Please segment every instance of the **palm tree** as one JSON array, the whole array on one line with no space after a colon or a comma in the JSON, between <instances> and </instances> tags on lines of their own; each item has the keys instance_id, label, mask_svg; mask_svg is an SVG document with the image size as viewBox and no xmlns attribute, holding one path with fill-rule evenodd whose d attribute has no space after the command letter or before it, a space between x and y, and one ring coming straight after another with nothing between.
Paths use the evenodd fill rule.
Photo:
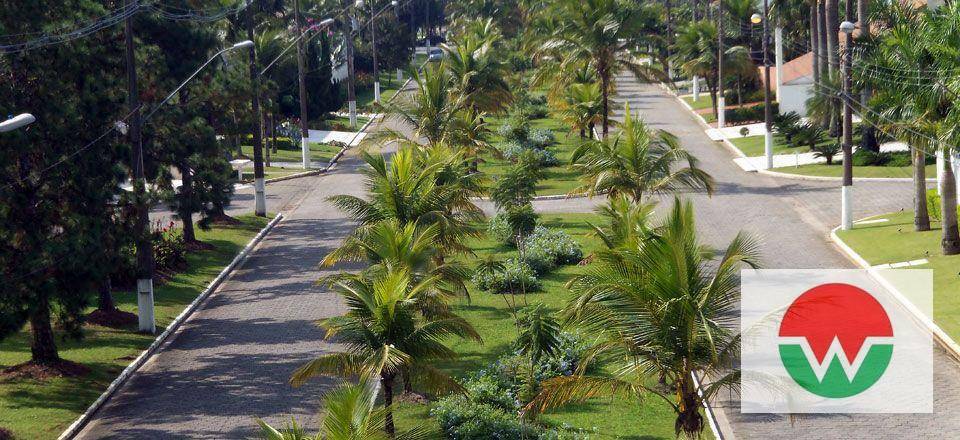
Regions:
<instances>
[{"instance_id":1,"label":"palm tree","mask_svg":"<svg viewBox=\"0 0 960 440\"><path fill-rule=\"evenodd\" d=\"M602 240L607 249L637 249L652 233L652 223L655 205L651 203L634 203L624 195L609 197L606 205L601 206L596 209L596 213L605 220L607 226L599 226L588 223L594 231L593 234Z\"/></svg>"},{"instance_id":2,"label":"palm tree","mask_svg":"<svg viewBox=\"0 0 960 440\"><path fill-rule=\"evenodd\" d=\"M717 116L718 55L718 31L715 23L705 20L691 23L681 29L674 46L674 59L687 76L698 76L705 79L713 105L714 115ZM733 46L726 49L724 54L723 67L725 78L734 73L744 74L749 69L754 69L746 48L742 46Z\"/></svg>"},{"instance_id":3,"label":"palm tree","mask_svg":"<svg viewBox=\"0 0 960 440\"><path fill-rule=\"evenodd\" d=\"M455 85L442 62L429 65L421 72L411 69L409 73L417 87L416 91L387 104L385 110L387 116L412 128L412 137L393 130L382 130L371 139L375 140L392 140L399 139L417 143L423 138L430 145L445 142L458 113L464 108L465 102L462 96L453 92Z\"/></svg>"},{"instance_id":4,"label":"palm tree","mask_svg":"<svg viewBox=\"0 0 960 440\"><path fill-rule=\"evenodd\" d=\"M496 113L506 108L512 99L512 93L505 79L506 73L505 65L494 52L495 34L492 21L488 19L479 31L468 33L457 40L455 45L440 45L446 53L444 64L447 70L451 74L456 91L462 97L464 105L475 115L484 112Z\"/></svg>"},{"instance_id":5,"label":"palm tree","mask_svg":"<svg viewBox=\"0 0 960 440\"><path fill-rule=\"evenodd\" d=\"M378 391L376 382L367 380L356 384L345 384L327 393L324 398L325 411L319 433L313 436L306 434L305 430L292 419L290 426L278 430L262 420L256 420L260 428L260 437L266 440L383 440L391 438L384 432L388 412L394 408L376 408L375 399ZM398 433L395 438L399 440L414 440L434 438L433 433L421 426Z\"/></svg>"},{"instance_id":6,"label":"palm tree","mask_svg":"<svg viewBox=\"0 0 960 440\"><path fill-rule=\"evenodd\" d=\"M469 248L462 241L468 237L478 236L481 232L476 225L483 218L483 212L470 200L479 190L478 176L465 173L462 156L447 149L448 161L433 160L417 146L402 146L391 158L389 164L383 155L361 152L361 158L369 165L360 172L365 175L366 198L349 195L339 195L330 198L334 205L348 214L363 227L393 218L401 225L413 224L422 227L434 224L438 225L439 231L437 259L442 259L446 254L469 252Z\"/></svg>"},{"instance_id":7,"label":"palm tree","mask_svg":"<svg viewBox=\"0 0 960 440\"><path fill-rule=\"evenodd\" d=\"M562 121L571 127L571 131L578 131L581 139L588 137L593 138L593 131L595 126L602 122L602 96L599 83L594 82L588 83L576 83L568 85L561 103L558 107L557 114Z\"/></svg>"},{"instance_id":8,"label":"palm tree","mask_svg":"<svg viewBox=\"0 0 960 440\"><path fill-rule=\"evenodd\" d=\"M610 197L622 194L630 196L634 202L642 202L644 195L672 192L682 188L707 191L711 195L714 185L712 177L697 166L696 158L683 149L675 136L663 130L654 130L640 120L631 117L629 106L627 106L623 125L614 138L596 141L590 140L580 144L571 156L571 166L580 174L583 185L572 192L586 192L591 195L607 193Z\"/></svg>"},{"instance_id":9,"label":"palm tree","mask_svg":"<svg viewBox=\"0 0 960 440\"><path fill-rule=\"evenodd\" d=\"M734 386L740 379L734 364L739 351L739 337L734 333L739 297L738 271L744 266L758 267L757 243L742 233L736 236L719 258L698 240L691 203L676 199L670 213L652 235L636 248L602 252L594 263L567 284L576 295L562 312L568 321L600 336L601 340L588 354L574 375L546 380L541 392L524 410L538 412L572 402L580 402L598 396L639 399L651 393L668 403L676 413L675 432L695 436L703 430L704 422L700 412L704 402L727 386ZM589 376L584 373L590 364L598 360L608 361L610 376ZM696 371L710 378L709 383L696 384L692 376ZM669 385L663 388L649 384L660 377Z\"/></svg>"},{"instance_id":10,"label":"palm tree","mask_svg":"<svg viewBox=\"0 0 960 440\"><path fill-rule=\"evenodd\" d=\"M554 57L558 62L558 68L562 70L572 70L577 66L588 65L595 71L600 83L602 98L602 136L606 138L609 132L610 94L614 92L613 76L621 70L628 70L643 78L665 78L663 72L656 73L652 69L634 62L630 56L625 56L636 44L638 35L634 32L637 25L636 21L640 16L637 8L627 6L616 0L556 0L550 5L558 18L557 25L548 39L538 50L538 57Z\"/></svg>"},{"instance_id":11,"label":"palm tree","mask_svg":"<svg viewBox=\"0 0 960 440\"><path fill-rule=\"evenodd\" d=\"M410 271L402 269L387 271L372 277L361 274L339 278L333 289L344 298L348 310L345 315L323 320L318 325L326 330L325 340L335 339L346 348L344 352L324 354L310 361L294 372L290 380L292 385L300 386L310 378L321 375L348 378L359 377L363 380L378 380L383 390L385 408L383 428L390 438L396 437L392 412L395 377L407 370L433 391L442 392L463 389L454 380L428 362L456 358L456 353L444 344L452 337L465 338L480 341L480 336L466 320L447 311L434 310L430 313L423 313L424 309L435 303L436 276L414 281Z\"/></svg>"}]
</instances>

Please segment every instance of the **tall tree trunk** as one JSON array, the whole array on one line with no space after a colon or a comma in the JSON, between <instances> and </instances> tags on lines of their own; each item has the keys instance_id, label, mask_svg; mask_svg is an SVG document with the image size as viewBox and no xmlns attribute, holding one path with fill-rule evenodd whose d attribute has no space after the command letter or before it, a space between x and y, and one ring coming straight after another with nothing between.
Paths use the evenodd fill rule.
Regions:
<instances>
[{"instance_id":1,"label":"tall tree trunk","mask_svg":"<svg viewBox=\"0 0 960 440\"><path fill-rule=\"evenodd\" d=\"M602 131L603 139L607 138L609 130L609 86L610 79L608 69L602 62L598 68L598 72L600 76L602 84L601 83L602 93L602 112L603 110Z\"/></svg>"},{"instance_id":2,"label":"tall tree trunk","mask_svg":"<svg viewBox=\"0 0 960 440\"><path fill-rule=\"evenodd\" d=\"M924 152L920 149L915 147L911 147L913 158L913 175L915 216L914 221L916 231L927 231L931 230L927 203L926 192L925 161Z\"/></svg>"},{"instance_id":3,"label":"tall tree trunk","mask_svg":"<svg viewBox=\"0 0 960 440\"><path fill-rule=\"evenodd\" d=\"M953 151L947 150L943 155L944 170L942 175L941 190L942 243L941 244L943 255L951 255L960 254L960 230L958 230L957 196L956 179L952 164Z\"/></svg>"},{"instance_id":4,"label":"tall tree trunk","mask_svg":"<svg viewBox=\"0 0 960 440\"><path fill-rule=\"evenodd\" d=\"M865 40L869 38L871 32L868 7L869 5L869 0L857 0L857 11L858 21L860 25L860 40ZM868 151L879 152L879 145L876 134L876 128L871 124L866 121L862 121L862 133L860 147ZM872 94L872 89L868 83L863 87L860 99L862 107L866 107Z\"/></svg>"},{"instance_id":5,"label":"tall tree trunk","mask_svg":"<svg viewBox=\"0 0 960 440\"><path fill-rule=\"evenodd\" d=\"M38 364L49 365L54 364L60 361L52 329L51 322L49 298L45 295L40 295L35 308L29 319L32 339L31 342L31 362Z\"/></svg>"},{"instance_id":6,"label":"tall tree trunk","mask_svg":"<svg viewBox=\"0 0 960 440\"><path fill-rule=\"evenodd\" d=\"M267 124L268 126L268 117L267 113L263 113L261 118L260 129L262 139L264 139L269 143L270 138L266 129ZM271 166L271 152L272 146L268 144L265 149L264 148L265 154L264 162L266 167Z\"/></svg>"},{"instance_id":7,"label":"tall tree trunk","mask_svg":"<svg viewBox=\"0 0 960 440\"><path fill-rule=\"evenodd\" d=\"M839 38L838 0L825 0L826 21L825 26L827 38L827 53L829 78L835 78L840 74L839 61ZM830 136L835 137L839 135L839 116L841 108L839 99L831 99L831 114L834 116L829 119L829 130Z\"/></svg>"},{"instance_id":8,"label":"tall tree trunk","mask_svg":"<svg viewBox=\"0 0 960 440\"><path fill-rule=\"evenodd\" d=\"M195 231L192 219L193 209L193 199L192 176L190 167L184 164L182 164L177 166L181 174L182 183L179 193L180 202L178 205L178 214L183 225L182 229L184 241L188 243L196 241Z\"/></svg>"},{"instance_id":9,"label":"tall tree trunk","mask_svg":"<svg viewBox=\"0 0 960 440\"><path fill-rule=\"evenodd\" d=\"M817 2L813 1L810 5L810 45L813 53L812 60L814 83L815 90L819 90L821 78L820 73L820 59L821 53L819 49L819 35L818 12Z\"/></svg>"},{"instance_id":10,"label":"tall tree trunk","mask_svg":"<svg viewBox=\"0 0 960 440\"><path fill-rule=\"evenodd\" d=\"M824 1L820 0L817 4L818 16L817 20L818 26L818 40L819 58L820 78L821 82L826 82L826 80L829 76L827 58L827 43L826 20L826 13Z\"/></svg>"},{"instance_id":11,"label":"tall tree trunk","mask_svg":"<svg viewBox=\"0 0 960 440\"><path fill-rule=\"evenodd\" d=\"M389 438L395 438L395 428L392 410L389 409L393 402L393 381L394 379L392 375L381 375L381 384L384 394L384 404L387 409L385 416L385 420L384 429Z\"/></svg>"},{"instance_id":12,"label":"tall tree trunk","mask_svg":"<svg viewBox=\"0 0 960 440\"><path fill-rule=\"evenodd\" d=\"M97 309L104 312L111 312L116 311L116 307L114 299L112 295L112 283L108 275L99 286Z\"/></svg>"},{"instance_id":13,"label":"tall tree trunk","mask_svg":"<svg viewBox=\"0 0 960 440\"><path fill-rule=\"evenodd\" d=\"M675 424L675 429L676 433L683 432L688 435L701 433L704 427L703 418L700 412L700 400L696 389L692 382L692 378L688 374L677 379L676 385L681 399L679 412Z\"/></svg>"}]
</instances>

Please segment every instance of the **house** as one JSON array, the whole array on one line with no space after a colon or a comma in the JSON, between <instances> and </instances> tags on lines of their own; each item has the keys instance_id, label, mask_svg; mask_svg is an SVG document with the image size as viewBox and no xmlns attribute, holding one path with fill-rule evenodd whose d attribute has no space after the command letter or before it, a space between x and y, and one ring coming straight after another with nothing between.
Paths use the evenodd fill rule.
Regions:
<instances>
[{"instance_id":1,"label":"house","mask_svg":"<svg viewBox=\"0 0 960 440\"><path fill-rule=\"evenodd\" d=\"M814 82L813 73L813 52L809 52L782 65L783 76L782 81L778 81L776 75L776 69L771 69L771 81L773 85L772 91L778 98L780 113L795 112L802 116L806 116L806 100L812 95ZM762 67L759 67L761 81L763 81Z\"/></svg>"}]
</instances>

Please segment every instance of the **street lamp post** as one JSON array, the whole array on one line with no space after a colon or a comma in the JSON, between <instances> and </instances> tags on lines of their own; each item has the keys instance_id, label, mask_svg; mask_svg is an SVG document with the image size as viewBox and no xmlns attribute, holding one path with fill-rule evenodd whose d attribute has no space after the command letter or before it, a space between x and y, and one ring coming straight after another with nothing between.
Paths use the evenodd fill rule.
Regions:
<instances>
[{"instance_id":1,"label":"street lamp post","mask_svg":"<svg viewBox=\"0 0 960 440\"><path fill-rule=\"evenodd\" d=\"M257 67L256 50L255 46L252 42L255 41L254 16L258 7L252 5L247 8L246 15L246 25L247 37L250 42L249 49L249 66L251 85L252 116L254 120L252 125L253 135L255 210L255 216L266 217L265 183L264 176L262 125L263 121L261 112L260 91L260 72Z\"/></svg>"},{"instance_id":2,"label":"street lamp post","mask_svg":"<svg viewBox=\"0 0 960 440\"><path fill-rule=\"evenodd\" d=\"M762 22L762 60L764 67L764 121L765 125L764 144L764 149L766 161L765 169L773 169L773 145L772 126L771 122L772 118L772 110L770 88L769 38L768 18L769 10L768 0L764 0L763 5L763 16L754 13L750 20L755 24Z\"/></svg>"},{"instance_id":3,"label":"street lamp post","mask_svg":"<svg viewBox=\"0 0 960 440\"><path fill-rule=\"evenodd\" d=\"M35 122L36 118L31 114L27 113L24 113L10 118L4 121L0 122L0 132L6 132L21 128Z\"/></svg>"},{"instance_id":4,"label":"street lamp post","mask_svg":"<svg viewBox=\"0 0 960 440\"><path fill-rule=\"evenodd\" d=\"M351 129L356 129L357 119L357 109L355 85L354 50L353 43L353 32L358 29L358 24L356 16L356 11L362 8L364 4L364 0L356 0L354 12L348 16L350 24L349 29L345 34L347 52L348 86L348 99L349 121Z\"/></svg>"},{"instance_id":5,"label":"street lamp post","mask_svg":"<svg viewBox=\"0 0 960 440\"><path fill-rule=\"evenodd\" d=\"M373 11L373 6L371 3L371 17L369 21L369 29L371 37L372 61L373 65L374 87L374 100L377 104L381 104L381 94L377 47L376 38L376 19L389 6L396 8L399 4L397 0L392 0L389 5L378 11ZM359 11L364 5L363 0L357 0L356 5Z\"/></svg>"},{"instance_id":6,"label":"street lamp post","mask_svg":"<svg viewBox=\"0 0 960 440\"><path fill-rule=\"evenodd\" d=\"M851 54L852 46L852 34L856 25L849 21L845 21L840 24L840 31L845 34L842 69L843 69L842 100L845 104L844 108L842 125L843 133L842 143L843 159L843 173L841 193L841 203L842 207L841 218L841 225L843 230L849 230L853 228L852 211L853 185L852 142L852 110L851 106L852 66ZM848 5L847 19L850 19L850 9Z\"/></svg>"},{"instance_id":7,"label":"street lamp post","mask_svg":"<svg viewBox=\"0 0 960 440\"><path fill-rule=\"evenodd\" d=\"M305 80L304 55L303 42L303 24L300 9L300 0L294 0L295 16L295 24L297 35L297 56L300 110L301 145L302 155L302 166L305 170L310 168L311 161L308 138L309 137L307 103L307 94Z\"/></svg>"}]
</instances>

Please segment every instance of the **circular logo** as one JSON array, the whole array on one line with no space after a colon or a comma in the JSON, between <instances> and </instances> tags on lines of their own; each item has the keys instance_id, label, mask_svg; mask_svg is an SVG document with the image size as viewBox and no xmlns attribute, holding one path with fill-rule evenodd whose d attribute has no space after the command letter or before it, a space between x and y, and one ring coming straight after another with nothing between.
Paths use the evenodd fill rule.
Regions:
<instances>
[{"instance_id":1,"label":"circular logo","mask_svg":"<svg viewBox=\"0 0 960 440\"><path fill-rule=\"evenodd\" d=\"M861 393L877 382L883 374L889 364L893 351L891 322L882 305L869 293L855 286L839 283L819 285L808 290L794 300L786 311L779 329L779 354L784 367L795 382L808 391L819 396L830 398L845 398Z\"/></svg>"}]
</instances>

